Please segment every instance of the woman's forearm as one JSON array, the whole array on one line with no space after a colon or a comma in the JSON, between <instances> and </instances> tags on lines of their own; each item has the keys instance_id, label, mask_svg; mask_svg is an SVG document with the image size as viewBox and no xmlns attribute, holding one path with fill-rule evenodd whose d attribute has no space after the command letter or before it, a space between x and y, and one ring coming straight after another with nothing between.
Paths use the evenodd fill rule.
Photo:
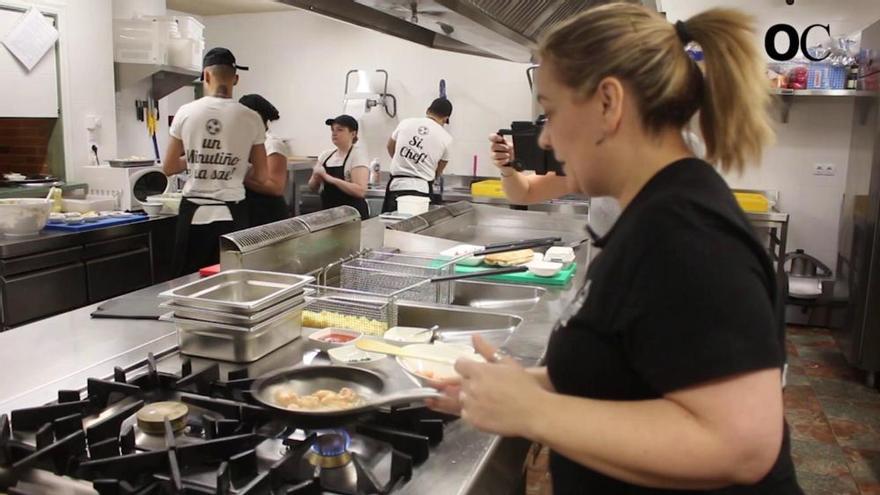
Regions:
<instances>
[{"instance_id":1,"label":"woman's forearm","mask_svg":"<svg viewBox=\"0 0 880 495\"><path fill-rule=\"evenodd\" d=\"M548 201L559 198L573 192L564 176L558 176L553 173L549 173L545 175L526 175L511 169L502 172L502 185L507 196L512 202L520 204L533 204Z\"/></svg>"},{"instance_id":2,"label":"woman's forearm","mask_svg":"<svg viewBox=\"0 0 880 495\"><path fill-rule=\"evenodd\" d=\"M543 413L532 421L530 438L549 447L565 457L612 477L629 483L667 489L712 489L738 484L754 483L754 471L742 454L744 450L736 445L737 440L720 434L674 401L663 399L640 401L602 401L550 393L541 399Z\"/></svg>"},{"instance_id":3,"label":"woman's forearm","mask_svg":"<svg viewBox=\"0 0 880 495\"><path fill-rule=\"evenodd\" d=\"M552 383L549 377L546 367L533 367L526 370L531 376L535 377L543 389L551 392L555 392L555 388Z\"/></svg>"},{"instance_id":4,"label":"woman's forearm","mask_svg":"<svg viewBox=\"0 0 880 495\"><path fill-rule=\"evenodd\" d=\"M512 203L519 204L529 204L529 183L527 179L523 174L518 172L511 167L509 167L501 171L501 176L502 186L506 196Z\"/></svg>"},{"instance_id":5,"label":"woman's forearm","mask_svg":"<svg viewBox=\"0 0 880 495\"><path fill-rule=\"evenodd\" d=\"M308 182L308 186L311 191L314 192L318 192L320 188L321 180L317 175L313 173L310 178Z\"/></svg>"}]
</instances>

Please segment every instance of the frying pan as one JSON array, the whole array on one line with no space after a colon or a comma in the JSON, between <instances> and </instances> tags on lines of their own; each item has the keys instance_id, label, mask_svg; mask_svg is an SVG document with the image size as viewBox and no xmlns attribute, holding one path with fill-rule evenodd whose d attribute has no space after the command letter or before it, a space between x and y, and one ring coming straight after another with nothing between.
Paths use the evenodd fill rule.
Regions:
<instances>
[{"instance_id":1,"label":"frying pan","mask_svg":"<svg viewBox=\"0 0 880 495\"><path fill-rule=\"evenodd\" d=\"M386 380L379 374L369 370L348 366L339 366L319 365L285 369L258 379L253 385L251 392L255 400L281 417L305 428L323 428L345 425L365 418L375 413L380 407L398 404L404 404L441 396L439 392L432 388L414 388L391 393L387 391ZM351 409L322 411L290 410L275 404L271 393L277 385L286 385L299 395L308 395L322 389L338 392L342 387L348 387L357 393L362 399L362 404Z\"/></svg>"}]
</instances>

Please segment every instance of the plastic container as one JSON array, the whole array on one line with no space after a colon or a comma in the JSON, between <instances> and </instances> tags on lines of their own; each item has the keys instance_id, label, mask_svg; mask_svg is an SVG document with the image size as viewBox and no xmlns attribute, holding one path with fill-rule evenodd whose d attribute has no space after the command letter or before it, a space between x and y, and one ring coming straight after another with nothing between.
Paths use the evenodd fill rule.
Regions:
<instances>
[{"instance_id":1,"label":"plastic container","mask_svg":"<svg viewBox=\"0 0 880 495\"><path fill-rule=\"evenodd\" d=\"M205 26L195 18L190 16L173 16L172 20L176 23L177 33L180 38L204 42L204 32Z\"/></svg>"},{"instance_id":2,"label":"plastic container","mask_svg":"<svg viewBox=\"0 0 880 495\"><path fill-rule=\"evenodd\" d=\"M490 179L471 184L471 194L475 196L497 198L505 198L506 196L503 189L501 179Z\"/></svg>"},{"instance_id":3,"label":"plastic container","mask_svg":"<svg viewBox=\"0 0 880 495\"><path fill-rule=\"evenodd\" d=\"M139 63L163 65L167 64L168 46L172 20L168 19L156 18L142 18L140 19L114 19L113 24L114 48L114 61L124 63Z\"/></svg>"},{"instance_id":4,"label":"plastic container","mask_svg":"<svg viewBox=\"0 0 880 495\"><path fill-rule=\"evenodd\" d=\"M769 200L764 195L756 193L735 192L734 195L741 208L745 211L750 212L769 212Z\"/></svg>"},{"instance_id":5,"label":"plastic container","mask_svg":"<svg viewBox=\"0 0 880 495\"><path fill-rule=\"evenodd\" d=\"M397 209L399 213L416 215L427 212L429 209L430 198L418 196L402 196L397 199Z\"/></svg>"},{"instance_id":6,"label":"plastic container","mask_svg":"<svg viewBox=\"0 0 880 495\"><path fill-rule=\"evenodd\" d=\"M200 40L186 39L170 39L168 46L168 63L173 66L195 70L197 71L201 69L202 58L205 45L204 41Z\"/></svg>"},{"instance_id":7,"label":"plastic container","mask_svg":"<svg viewBox=\"0 0 880 495\"><path fill-rule=\"evenodd\" d=\"M102 196L88 196L84 199L62 199L62 209L66 212L73 212L84 213L92 211L96 212L113 210L117 207L115 198L109 198Z\"/></svg>"}]
</instances>

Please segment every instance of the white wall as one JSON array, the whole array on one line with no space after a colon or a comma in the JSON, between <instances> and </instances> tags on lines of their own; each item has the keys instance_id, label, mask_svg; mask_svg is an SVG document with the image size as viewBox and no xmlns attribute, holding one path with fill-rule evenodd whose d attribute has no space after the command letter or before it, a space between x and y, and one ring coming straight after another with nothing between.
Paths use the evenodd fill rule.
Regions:
<instances>
[{"instance_id":1,"label":"white wall","mask_svg":"<svg viewBox=\"0 0 880 495\"><path fill-rule=\"evenodd\" d=\"M389 160L384 144L399 119L422 115L433 98L437 97L439 80L446 78L448 96L455 106L449 129L455 140L448 170L453 173L471 174L473 155L479 156L479 174L492 175L495 169L488 162L487 135L502 127L508 127L512 120L521 120L530 118L530 96L525 71L526 65L436 50L303 11L268 13L205 17L207 47L224 46L232 50L241 64L250 66L250 72L241 72L236 94L260 93L279 109L281 118L272 129L278 134L290 138L293 151L300 155L315 155L331 146L324 120L341 113L345 74L350 69L386 69L390 74L389 92L397 96L399 110L397 119L390 119L379 109L374 109L361 120L361 134L371 157L378 157L387 171Z\"/></svg>"},{"instance_id":2,"label":"white wall","mask_svg":"<svg viewBox=\"0 0 880 495\"><path fill-rule=\"evenodd\" d=\"M25 7L36 6L45 12L57 13L59 17L59 52L61 96L64 133L66 171L68 180L75 180L77 167L89 163L90 149L88 132L85 127L86 115L95 115L100 117L102 124L95 136L102 158L116 155L116 123L114 107L114 84L112 46L111 0L44 0L36 1L0 0L2 4Z\"/></svg>"},{"instance_id":3,"label":"white wall","mask_svg":"<svg viewBox=\"0 0 880 495\"><path fill-rule=\"evenodd\" d=\"M777 143L766 151L760 168L752 168L743 176L726 176L731 187L780 190L780 209L790 214L788 252L801 247L832 267L836 266L840 212L845 186L854 104L852 98L798 98L792 107L789 121L786 125L776 120ZM794 6L787 6L783 0L743 0L734 3L729 0L662 0L662 6L671 22L689 17L711 7L737 7L755 16L761 48L767 28L776 23L789 23L799 30L814 23L829 24L833 36L857 32L880 19L880 0L848 0L835 2L820 0L796 0ZM832 163L837 174L833 177L813 176L814 163ZM820 30L813 31L809 40L810 45L821 41ZM776 40L780 50L785 48L781 36Z\"/></svg>"}]
</instances>

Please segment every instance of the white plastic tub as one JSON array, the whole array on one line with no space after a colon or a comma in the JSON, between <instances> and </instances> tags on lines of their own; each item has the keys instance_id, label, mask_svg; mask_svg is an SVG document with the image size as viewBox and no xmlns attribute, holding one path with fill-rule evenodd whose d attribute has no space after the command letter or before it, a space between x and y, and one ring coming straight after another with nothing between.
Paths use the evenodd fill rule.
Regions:
<instances>
[{"instance_id":1,"label":"white plastic tub","mask_svg":"<svg viewBox=\"0 0 880 495\"><path fill-rule=\"evenodd\" d=\"M86 213L92 211L96 212L117 210L117 203L115 198L108 198L104 196L88 196L84 199L62 199L62 207L65 212L71 212Z\"/></svg>"},{"instance_id":2,"label":"white plastic tub","mask_svg":"<svg viewBox=\"0 0 880 495\"><path fill-rule=\"evenodd\" d=\"M402 196L397 199L397 209L399 213L416 215L427 212L429 208L430 199L428 197L414 196Z\"/></svg>"}]
</instances>

